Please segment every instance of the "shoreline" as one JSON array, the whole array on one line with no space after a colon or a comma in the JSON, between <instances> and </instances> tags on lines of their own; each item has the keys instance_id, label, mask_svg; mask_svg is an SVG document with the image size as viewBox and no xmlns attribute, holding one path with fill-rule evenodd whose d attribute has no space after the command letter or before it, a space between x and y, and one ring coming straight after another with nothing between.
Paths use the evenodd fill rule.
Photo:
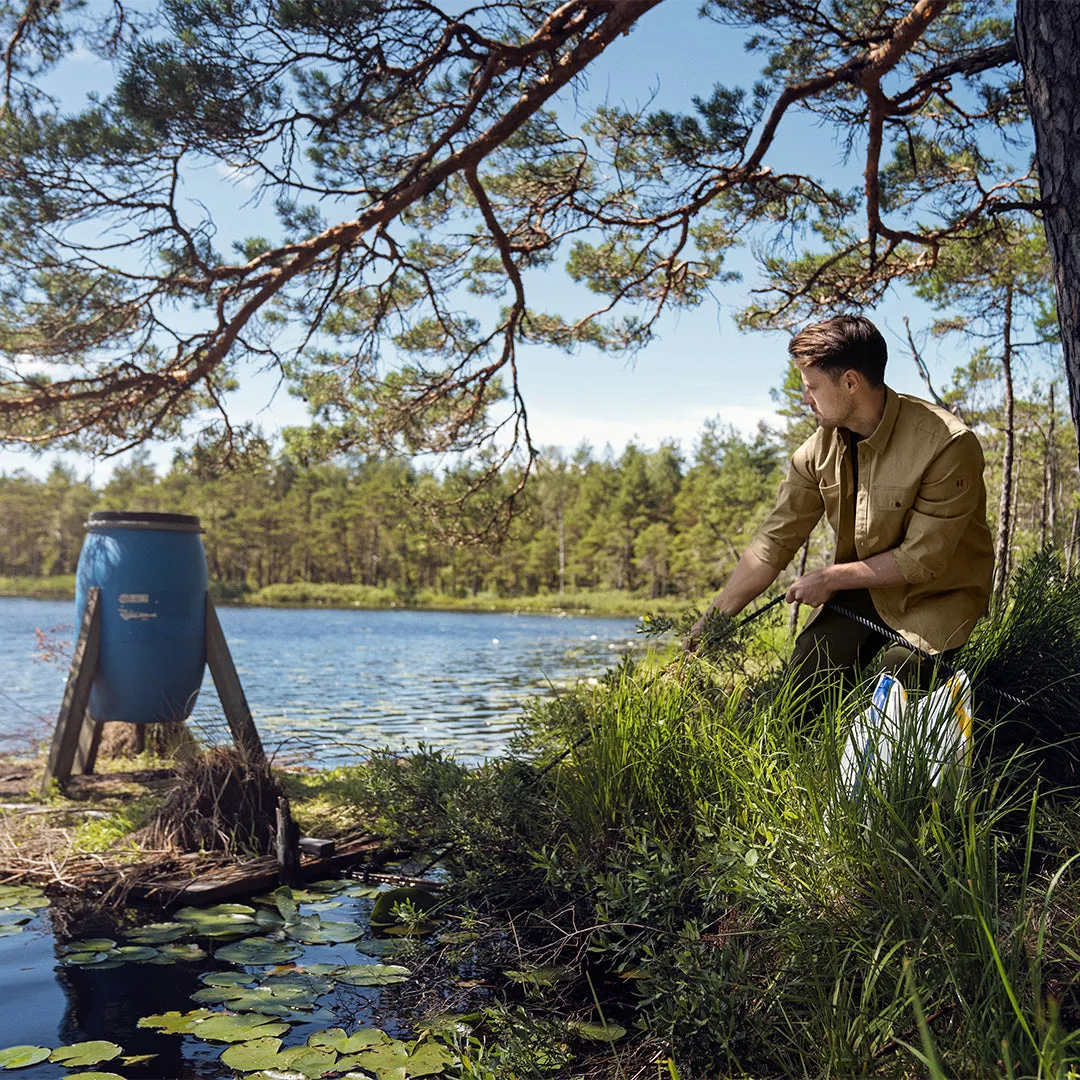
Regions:
<instances>
[{"instance_id":1,"label":"shoreline","mask_svg":"<svg viewBox=\"0 0 1080 1080\"><path fill-rule=\"evenodd\" d=\"M244 607L426 611L545 615L557 617L639 618L646 612L669 615L682 614L692 606L689 601L675 597L652 598L607 591L512 597L482 595L462 597L423 590L410 595L368 586L295 583L274 585L246 593L230 588L211 585L211 595L218 606ZM75 593L74 576L53 578L20 578L0 577L0 599L25 599L73 601Z\"/></svg>"}]
</instances>

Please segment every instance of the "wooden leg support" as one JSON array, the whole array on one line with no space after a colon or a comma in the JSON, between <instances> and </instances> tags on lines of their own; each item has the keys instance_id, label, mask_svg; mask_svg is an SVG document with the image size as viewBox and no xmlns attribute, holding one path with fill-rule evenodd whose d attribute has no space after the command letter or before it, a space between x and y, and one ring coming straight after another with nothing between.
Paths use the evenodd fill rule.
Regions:
<instances>
[{"instance_id":1,"label":"wooden leg support","mask_svg":"<svg viewBox=\"0 0 1080 1080\"><path fill-rule=\"evenodd\" d=\"M63 784L74 771L91 771L96 755L101 725L89 718L87 710L91 688L96 674L100 648L101 622L100 589L91 587L84 613L42 783L42 791L46 793L53 778Z\"/></svg>"},{"instance_id":2,"label":"wooden leg support","mask_svg":"<svg viewBox=\"0 0 1080 1080\"><path fill-rule=\"evenodd\" d=\"M227 720L238 748L252 765L267 765L266 757L259 735L255 726L237 673L212 601L208 595L206 613L206 627L207 661Z\"/></svg>"}]
</instances>

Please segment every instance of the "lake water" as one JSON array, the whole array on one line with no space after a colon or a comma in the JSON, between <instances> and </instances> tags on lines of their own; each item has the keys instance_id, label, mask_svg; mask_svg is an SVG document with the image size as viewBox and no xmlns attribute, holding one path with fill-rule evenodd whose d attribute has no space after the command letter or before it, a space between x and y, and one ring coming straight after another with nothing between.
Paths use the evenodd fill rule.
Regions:
<instances>
[{"instance_id":1,"label":"lake water","mask_svg":"<svg viewBox=\"0 0 1080 1080\"><path fill-rule=\"evenodd\" d=\"M498 754L519 724L526 701L583 677L598 677L636 644L633 620L455 612L245 608L222 607L219 616L264 746L280 760L294 758L321 765L346 764L381 746L402 748L423 743L449 751L466 762ZM41 663L34 628L52 633L52 640L72 642L74 611L71 602L0 598L0 750L25 749L29 738L49 737L62 697L70 654L70 643L60 663ZM228 737L213 683L207 673L190 723L211 741Z\"/></svg>"}]
</instances>

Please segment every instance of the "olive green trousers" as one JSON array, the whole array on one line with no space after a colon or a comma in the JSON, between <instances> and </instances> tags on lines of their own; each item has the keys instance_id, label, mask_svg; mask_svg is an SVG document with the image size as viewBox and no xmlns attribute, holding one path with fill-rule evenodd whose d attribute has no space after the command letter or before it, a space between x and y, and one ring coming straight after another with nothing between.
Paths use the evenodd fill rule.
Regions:
<instances>
[{"instance_id":1,"label":"olive green trousers","mask_svg":"<svg viewBox=\"0 0 1080 1080\"><path fill-rule=\"evenodd\" d=\"M893 673L908 690L928 690L933 683L942 681L942 672L933 661L848 617L826 607L805 627L796 640L789 666L795 676L795 686L808 696L802 719L809 720L821 712L830 694L840 689L850 689L861 675L876 676L884 672ZM833 602L882 626L886 625L878 614L867 589L835 593ZM940 655L947 663L957 650L949 650Z\"/></svg>"}]
</instances>

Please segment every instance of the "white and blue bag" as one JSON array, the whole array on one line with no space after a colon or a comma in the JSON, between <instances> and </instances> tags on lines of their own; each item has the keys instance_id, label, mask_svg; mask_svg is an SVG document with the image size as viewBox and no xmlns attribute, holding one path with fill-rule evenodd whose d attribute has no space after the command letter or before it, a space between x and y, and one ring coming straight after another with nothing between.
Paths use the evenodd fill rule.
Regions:
<instances>
[{"instance_id":1,"label":"white and blue bag","mask_svg":"<svg viewBox=\"0 0 1080 1080\"><path fill-rule=\"evenodd\" d=\"M972 751L973 717L971 684L965 672L958 671L932 692L910 702L904 688L893 674L882 674L875 687L869 707L859 715L852 726L840 763L841 788L848 797L857 802L868 783L888 794L891 786L921 775L936 789L944 778L962 779L970 768Z\"/></svg>"}]
</instances>

